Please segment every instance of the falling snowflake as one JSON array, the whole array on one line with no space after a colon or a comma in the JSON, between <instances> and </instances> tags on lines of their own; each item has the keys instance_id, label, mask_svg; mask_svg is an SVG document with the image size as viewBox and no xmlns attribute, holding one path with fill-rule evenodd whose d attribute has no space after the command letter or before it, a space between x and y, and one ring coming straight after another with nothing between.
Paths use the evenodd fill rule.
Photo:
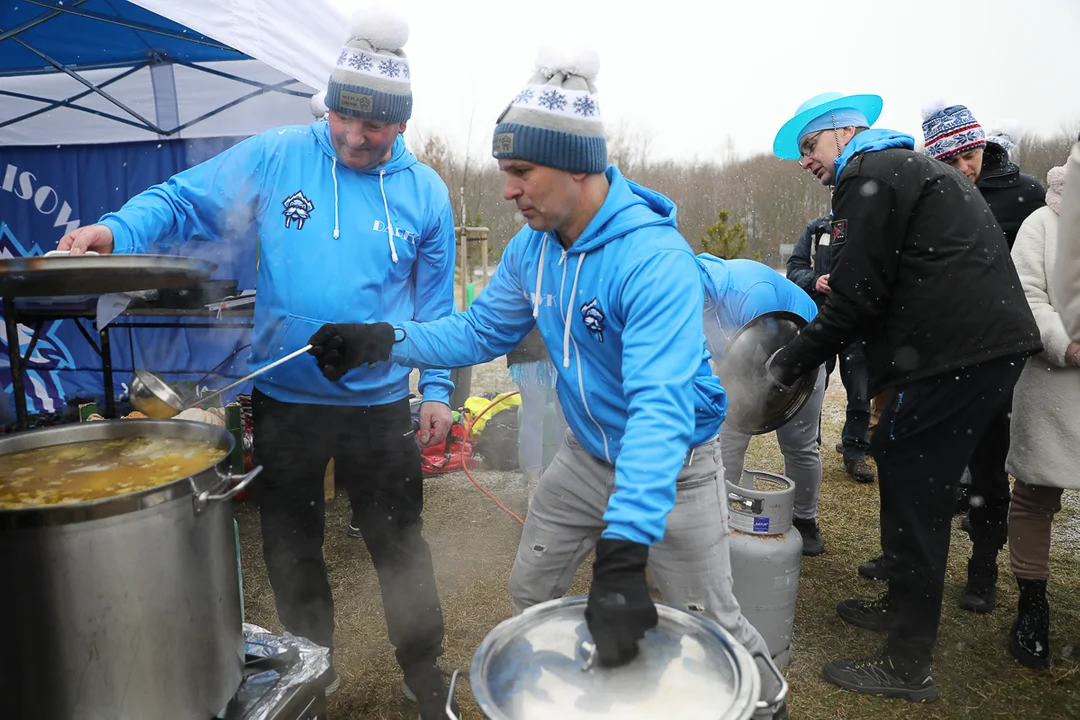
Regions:
<instances>
[{"instance_id":1,"label":"falling snowflake","mask_svg":"<svg viewBox=\"0 0 1080 720\"><path fill-rule=\"evenodd\" d=\"M542 94L538 101L540 105L550 110L555 111L563 110L567 103L566 96L553 89L551 89Z\"/></svg>"},{"instance_id":2,"label":"falling snowflake","mask_svg":"<svg viewBox=\"0 0 1080 720\"><path fill-rule=\"evenodd\" d=\"M596 112L596 104L589 96L580 96L573 102L573 108L575 113L586 117L593 116Z\"/></svg>"},{"instance_id":3,"label":"falling snowflake","mask_svg":"<svg viewBox=\"0 0 1080 720\"><path fill-rule=\"evenodd\" d=\"M388 59L379 63L378 69L381 75L392 78L396 78L400 73L400 67L393 61Z\"/></svg>"},{"instance_id":4,"label":"falling snowflake","mask_svg":"<svg viewBox=\"0 0 1080 720\"><path fill-rule=\"evenodd\" d=\"M534 92L530 89L525 89L516 96L513 101L514 104L528 104L534 96Z\"/></svg>"},{"instance_id":5,"label":"falling snowflake","mask_svg":"<svg viewBox=\"0 0 1080 720\"><path fill-rule=\"evenodd\" d=\"M353 55L349 61L349 65L358 70L370 70L372 66L372 58L361 52L359 55Z\"/></svg>"}]
</instances>

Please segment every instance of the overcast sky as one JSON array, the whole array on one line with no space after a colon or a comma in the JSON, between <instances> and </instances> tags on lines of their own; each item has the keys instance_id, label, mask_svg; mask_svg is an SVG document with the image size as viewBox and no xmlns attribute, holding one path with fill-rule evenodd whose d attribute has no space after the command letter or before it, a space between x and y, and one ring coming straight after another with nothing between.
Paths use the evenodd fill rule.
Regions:
<instances>
[{"instance_id":1,"label":"overcast sky","mask_svg":"<svg viewBox=\"0 0 1080 720\"><path fill-rule=\"evenodd\" d=\"M1045 135L1080 126L1080 0L942 0L926 3L867 0L845 3L821 0L750 0L743 2L672 0L548 0L542 3L481 0L394 0L412 28L405 50L411 58L414 106L410 135L438 132L460 149L471 133L474 152L487 153L495 118L530 77L538 47L551 43L586 43L600 53L601 67L597 82L607 127L625 125L651 136L653 157L722 159L728 136L739 154L770 151L775 132L803 100L820 92L875 93L884 97L884 111L877 125L920 135L920 107L936 96L968 106L983 125L1012 118L1028 131ZM348 15L355 5L348 0L332 0Z\"/></svg>"}]
</instances>

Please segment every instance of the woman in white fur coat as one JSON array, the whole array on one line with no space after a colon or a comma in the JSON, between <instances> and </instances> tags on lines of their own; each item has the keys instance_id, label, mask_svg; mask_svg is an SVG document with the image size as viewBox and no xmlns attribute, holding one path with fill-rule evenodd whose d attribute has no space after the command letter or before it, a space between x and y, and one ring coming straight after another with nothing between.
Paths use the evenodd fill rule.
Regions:
<instances>
[{"instance_id":1,"label":"woman in white fur coat","mask_svg":"<svg viewBox=\"0 0 1080 720\"><path fill-rule=\"evenodd\" d=\"M1080 490L1080 427L1074 410L1080 405L1080 342L1073 342L1053 301L1061 196L1065 180L1065 167L1056 167L1049 171L1045 207L1035 211L1023 222L1011 254L1040 331L1044 351L1029 359L1014 390L1010 449L1005 468L1016 478L1009 515L1010 562L1020 590L1018 614L1010 635L1010 652L1026 667L1046 667L1049 663L1049 607L1046 592L1053 515L1060 510L1062 489Z\"/></svg>"}]
</instances>

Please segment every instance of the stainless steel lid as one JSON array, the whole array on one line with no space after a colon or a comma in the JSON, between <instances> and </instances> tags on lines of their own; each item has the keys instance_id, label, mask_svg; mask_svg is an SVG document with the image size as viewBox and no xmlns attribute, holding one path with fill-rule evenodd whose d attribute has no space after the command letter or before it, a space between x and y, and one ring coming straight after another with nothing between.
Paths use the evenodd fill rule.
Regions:
<instances>
[{"instance_id":1,"label":"stainless steel lid","mask_svg":"<svg viewBox=\"0 0 1080 720\"><path fill-rule=\"evenodd\" d=\"M812 395L817 373L808 373L799 379L791 393L780 393L766 376L765 363L772 354L789 343L807 323L802 317L787 311L775 311L763 314L743 326L728 342L716 366L716 372L726 393L728 403L725 422L741 432L754 435L770 432L782 426L799 412Z\"/></svg>"},{"instance_id":2,"label":"stainless steel lid","mask_svg":"<svg viewBox=\"0 0 1080 720\"><path fill-rule=\"evenodd\" d=\"M744 720L753 714L760 691L760 677L751 655L714 622L658 602L659 625L640 642L641 653L634 661L620 668L606 668L590 663L591 640L584 618L587 597L572 597L546 602L500 624L487 637L475 653L469 675L473 693L485 715L493 720L596 720L603 717L624 720Z\"/></svg>"}]
</instances>

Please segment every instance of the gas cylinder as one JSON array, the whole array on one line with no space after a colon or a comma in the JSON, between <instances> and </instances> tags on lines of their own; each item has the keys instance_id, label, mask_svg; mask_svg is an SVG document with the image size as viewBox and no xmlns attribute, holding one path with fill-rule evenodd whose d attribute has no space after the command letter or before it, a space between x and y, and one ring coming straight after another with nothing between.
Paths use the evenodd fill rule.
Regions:
<instances>
[{"instance_id":1,"label":"gas cylinder","mask_svg":"<svg viewBox=\"0 0 1080 720\"><path fill-rule=\"evenodd\" d=\"M734 595L740 604L743 615L761 634L776 665L781 669L789 662L802 552L802 536L792 525L794 492L794 482L783 475L754 470L745 470L738 484L727 479L728 518L730 531L730 553Z\"/></svg>"}]
</instances>

